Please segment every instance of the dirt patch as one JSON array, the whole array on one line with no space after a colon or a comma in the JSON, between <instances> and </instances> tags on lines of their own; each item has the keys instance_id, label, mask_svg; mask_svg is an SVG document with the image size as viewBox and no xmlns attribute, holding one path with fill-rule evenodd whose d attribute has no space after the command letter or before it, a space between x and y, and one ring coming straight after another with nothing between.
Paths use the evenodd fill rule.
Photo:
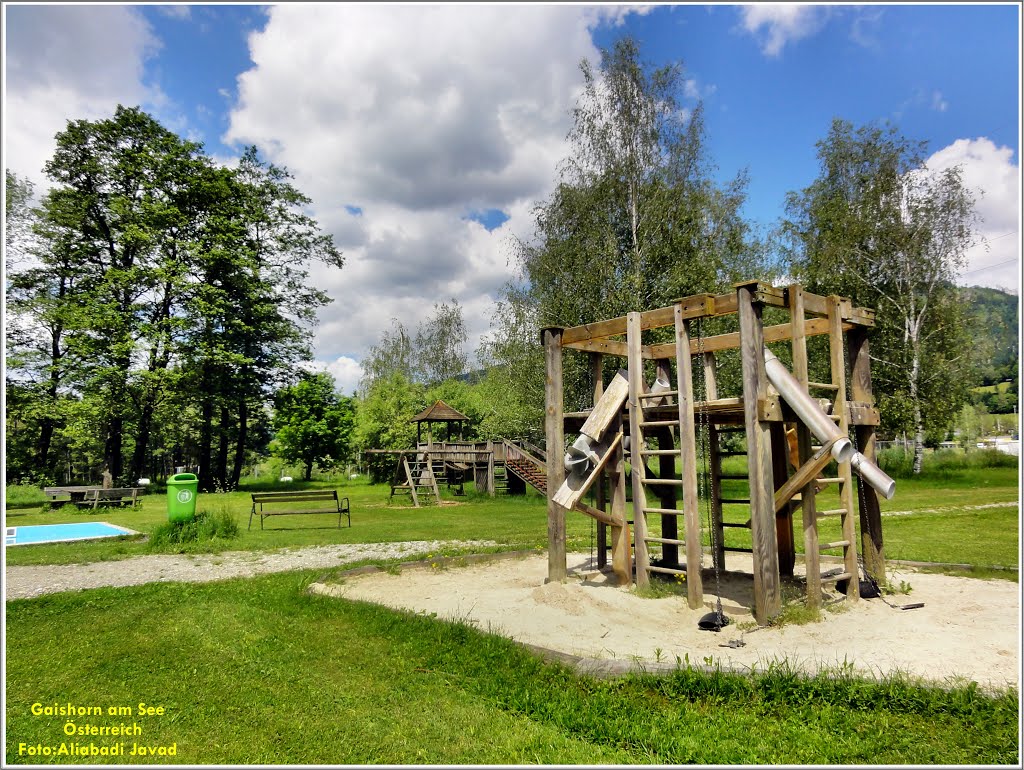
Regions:
<instances>
[{"instance_id":1,"label":"dirt patch","mask_svg":"<svg viewBox=\"0 0 1024 770\"><path fill-rule=\"evenodd\" d=\"M447 567L406 569L399 574L377 573L348 578L339 584L316 584L317 592L470 622L481 630L502 634L522 643L592 659L671 664L718 665L741 670L761 669L782 661L805 672L846 667L869 676L901 672L942 685L969 679L987 687L1020 686L1020 586L1016 582L944 576L907 569L890 570L890 581L909 583L912 593L850 603L836 593L819 623L758 628L753 626L749 556L730 555L719 588L724 610L732 622L719 633L699 630L698 621L709 609L689 609L684 596L642 598L635 591L613 585L610 576L596 570L587 555L569 554L569 577L564 583L546 583L547 555ZM714 573L705 572L705 600L716 599ZM923 602L921 609L901 610L899 606Z\"/></svg>"}]
</instances>

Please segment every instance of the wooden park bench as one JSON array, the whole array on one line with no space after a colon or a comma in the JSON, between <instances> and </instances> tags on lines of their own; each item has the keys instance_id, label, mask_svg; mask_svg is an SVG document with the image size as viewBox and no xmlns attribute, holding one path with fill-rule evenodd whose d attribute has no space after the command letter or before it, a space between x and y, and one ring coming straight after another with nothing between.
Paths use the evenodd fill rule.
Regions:
<instances>
[{"instance_id":1,"label":"wooden park bench","mask_svg":"<svg viewBox=\"0 0 1024 770\"><path fill-rule=\"evenodd\" d=\"M138 502L138 494L144 490L140 487L134 488L98 488L86 490L82 498L74 501L78 507L95 509L100 506L108 507L119 506L128 506L135 507Z\"/></svg>"},{"instance_id":2,"label":"wooden park bench","mask_svg":"<svg viewBox=\"0 0 1024 770\"><path fill-rule=\"evenodd\" d=\"M252 508L249 521L249 530L254 516L259 516L262 530L264 519L269 516L282 515L317 514L338 513L338 528L343 515L348 519L348 527L352 526L348 498L339 498L336 490L252 493ZM292 503L322 501L321 507L309 507L299 508L289 507Z\"/></svg>"}]
</instances>

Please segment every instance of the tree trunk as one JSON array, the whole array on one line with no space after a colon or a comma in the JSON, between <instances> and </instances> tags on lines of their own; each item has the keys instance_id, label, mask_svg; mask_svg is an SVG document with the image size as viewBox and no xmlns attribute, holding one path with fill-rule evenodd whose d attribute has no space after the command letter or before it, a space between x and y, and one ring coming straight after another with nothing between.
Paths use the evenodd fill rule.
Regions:
<instances>
[{"instance_id":1,"label":"tree trunk","mask_svg":"<svg viewBox=\"0 0 1024 770\"><path fill-rule=\"evenodd\" d=\"M140 414L138 428L135 439L135 445L129 471L131 485L137 483L138 479L146 475L146 460L152 425L152 420L154 409L153 399L147 397Z\"/></svg>"},{"instance_id":2,"label":"tree trunk","mask_svg":"<svg viewBox=\"0 0 1024 770\"><path fill-rule=\"evenodd\" d=\"M311 481L311 473L313 465L313 461L306 461L304 468L304 481Z\"/></svg>"},{"instance_id":3,"label":"tree trunk","mask_svg":"<svg viewBox=\"0 0 1024 770\"><path fill-rule=\"evenodd\" d=\"M219 436L216 466L214 472L215 482L219 488L227 490L228 478L228 471L227 471L230 441L229 430L230 413L226 406L221 406L218 430Z\"/></svg>"},{"instance_id":4,"label":"tree trunk","mask_svg":"<svg viewBox=\"0 0 1024 770\"><path fill-rule=\"evenodd\" d=\"M108 424L107 434L104 449L104 464L106 469L118 484L123 475L123 463L122 446L124 423L122 415L116 414L110 417ZM120 409L120 405L114 408Z\"/></svg>"},{"instance_id":5,"label":"tree trunk","mask_svg":"<svg viewBox=\"0 0 1024 770\"><path fill-rule=\"evenodd\" d=\"M918 386L920 374L920 354L918 340L915 334L911 339L912 353L912 360L910 376L909 391L913 407L914 429L914 452L913 471L915 475L920 474L923 465L924 439L923 421Z\"/></svg>"},{"instance_id":6,"label":"tree trunk","mask_svg":"<svg viewBox=\"0 0 1024 770\"><path fill-rule=\"evenodd\" d=\"M209 393L208 385L209 379L204 371L203 382L203 391L204 395L201 404L201 410L202 422L200 428L200 433L197 462L198 466L199 490L206 492L212 491L213 487L211 469L213 402L213 398Z\"/></svg>"},{"instance_id":7,"label":"tree trunk","mask_svg":"<svg viewBox=\"0 0 1024 770\"><path fill-rule=\"evenodd\" d=\"M238 425L235 450L234 464L231 479L231 489L237 489L239 485L245 459L245 454L247 438L247 426L248 404L244 396L239 399L238 408L239 412L238 419Z\"/></svg>"}]
</instances>

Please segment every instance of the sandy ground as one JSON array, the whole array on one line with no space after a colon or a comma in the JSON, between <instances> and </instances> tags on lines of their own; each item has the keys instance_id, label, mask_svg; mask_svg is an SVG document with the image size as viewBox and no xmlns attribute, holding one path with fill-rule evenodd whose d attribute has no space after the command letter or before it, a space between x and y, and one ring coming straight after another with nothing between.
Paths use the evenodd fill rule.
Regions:
<instances>
[{"instance_id":1,"label":"sandy ground","mask_svg":"<svg viewBox=\"0 0 1024 770\"><path fill-rule=\"evenodd\" d=\"M912 593L885 597L892 607L879 598L851 603L834 593L836 611L825 611L822 622L752 629L753 616L745 607L752 606L749 556L730 554L721 584L723 609L733 622L719 633L699 630L698 622L708 609L689 610L684 597L640 598L633 591L613 585L610 578L595 569L587 555L569 554L570 577L563 583L546 583L547 555L436 569L409 568L396 575L382 572L348 577L339 583L314 586L318 592L471 622L480 629L509 636L516 641L590 659L672 664L677 659L698 665L718 665L739 670L762 669L782 659L806 672L848 665L864 675L879 675L897 671L946 685L967 679L986 687L1020 686L1020 586L1015 582L951 577L900 568L889 572L892 583L909 582ZM715 599L714 575L708 571L705 575L705 600ZM924 602L922 609L900 610L901 605ZM729 641L743 641L743 647L728 647Z\"/></svg>"}]
</instances>

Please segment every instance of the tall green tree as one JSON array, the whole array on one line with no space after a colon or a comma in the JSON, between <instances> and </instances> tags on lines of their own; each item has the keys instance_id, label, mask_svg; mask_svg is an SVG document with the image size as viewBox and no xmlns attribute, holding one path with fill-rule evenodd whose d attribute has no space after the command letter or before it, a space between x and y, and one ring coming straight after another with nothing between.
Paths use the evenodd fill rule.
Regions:
<instances>
[{"instance_id":1,"label":"tall green tree","mask_svg":"<svg viewBox=\"0 0 1024 770\"><path fill-rule=\"evenodd\" d=\"M245 461L251 410L284 382L296 364L310 356L308 331L316 321L316 311L330 301L325 292L309 284L309 266L316 261L338 269L345 263L330 236L321 232L318 223L304 211L311 201L293 185L288 170L262 161L254 147L244 150L237 169L220 171L208 181L214 191L205 226L200 234L203 258L197 269L201 279L192 304L191 368L194 373L192 384L201 406L198 464L201 488L236 487Z\"/></svg>"},{"instance_id":2,"label":"tall green tree","mask_svg":"<svg viewBox=\"0 0 1024 770\"><path fill-rule=\"evenodd\" d=\"M361 395L366 396L373 388L376 383L390 380L395 373L410 383L414 379L415 365L413 338L402 322L393 318L391 328L383 331L375 344L371 346L361 362L362 374L359 388Z\"/></svg>"},{"instance_id":3,"label":"tall green tree","mask_svg":"<svg viewBox=\"0 0 1024 770\"><path fill-rule=\"evenodd\" d=\"M414 343L414 352L415 368L418 379L428 385L436 385L466 373L467 358L465 347L467 332L462 310L457 300L453 298L450 303L435 303L432 315L418 325Z\"/></svg>"},{"instance_id":4,"label":"tall green tree","mask_svg":"<svg viewBox=\"0 0 1024 770\"><path fill-rule=\"evenodd\" d=\"M507 287L503 297L513 324L496 326L494 333L517 332L517 322L533 309L535 327L527 336L536 346L540 327L577 325L667 305L678 296L717 289L751 270L761 271L762 245L739 211L745 198L746 178L742 172L729 185L716 184L706 146L702 104L686 106L684 69L680 63L658 68L643 62L637 42L627 36L602 52L598 66L583 60L584 91L572 112L571 153L561 166L559 183L550 197L536 205L534 236L516 243L518 279ZM567 360L564 374L569 408L585 404L592 392L586 363ZM529 392L536 393L544 375L531 356L530 384L517 377ZM493 347L491 357L498 366L517 367L511 358L494 359L493 352L518 348L511 339Z\"/></svg>"},{"instance_id":5,"label":"tall green tree","mask_svg":"<svg viewBox=\"0 0 1024 770\"><path fill-rule=\"evenodd\" d=\"M372 382L360 395L356 421L356 444L360 451L373 449L405 450L415 445L416 438L416 426L410 420L425 407L425 391L422 385L412 381L399 371L393 371ZM389 480L395 464L395 456L367 455L365 460L373 482Z\"/></svg>"},{"instance_id":6,"label":"tall green tree","mask_svg":"<svg viewBox=\"0 0 1024 770\"><path fill-rule=\"evenodd\" d=\"M141 338L154 343L148 352L153 367L164 359L162 336L174 302L166 293L182 282L185 271L182 265L188 234L189 179L206 163L198 144L182 140L139 109L118 107L112 119L70 122L57 136L56 152L44 169L54 185L42 201L41 228L46 240L45 261L70 266L76 286L66 297L68 349L88 387L104 396L104 462L116 480L125 478L124 447L138 397L133 378Z\"/></svg>"},{"instance_id":7,"label":"tall green tree","mask_svg":"<svg viewBox=\"0 0 1024 770\"><path fill-rule=\"evenodd\" d=\"M911 433L915 449L914 470L920 471L927 432L945 434L964 400L970 362L970 340L966 333L965 308L955 282L965 264L967 250L975 241L976 216L973 199L962 183L958 167L935 173L924 164L926 145L903 137L896 128L871 125L855 128L850 122L836 119L825 139L818 143L819 176L807 189L788 195L784 231L788 237L792 271L818 293L838 293L877 310L876 326L872 332L873 379L888 430Z\"/></svg>"},{"instance_id":8,"label":"tall green tree","mask_svg":"<svg viewBox=\"0 0 1024 770\"><path fill-rule=\"evenodd\" d=\"M333 377L325 372L303 374L295 384L281 388L275 395L273 427L275 431L274 452L288 461L302 463L305 480L310 480L313 466L329 469L351 457L351 438L354 425L354 399L338 396Z\"/></svg>"},{"instance_id":9,"label":"tall green tree","mask_svg":"<svg viewBox=\"0 0 1024 770\"><path fill-rule=\"evenodd\" d=\"M182 140L139 109L119 106L111 119L70 121L57 138L57 150L45 169L54 184L33 216L31 257L11 271L7 288L10 327L8 364L26 398L17 400L20 431L37 435L33 466L53 470L52 441L59 435L64 450L98 462L83 472L92 477L105 465L120 482L177 464L198 465L204 488L236 485L249 447L250 414L261 411L298 362L309 357L309 331L328 296L309 281L309 265L316 260L340 269L344 258L307 212L310 200L295 188L287 170L262 161L253 147L244 151L237 168L216 167L199 145ZM8 173L14 215L25 209L25 185ZM188 416L186 432L156 423L175 413ZM174 448L152 446L154 434L174 442ZM104 446L97 459L91 445L97 440ZM90 430L91 436L72 435L73 430Z\"/></svg>"}]
</instances>

